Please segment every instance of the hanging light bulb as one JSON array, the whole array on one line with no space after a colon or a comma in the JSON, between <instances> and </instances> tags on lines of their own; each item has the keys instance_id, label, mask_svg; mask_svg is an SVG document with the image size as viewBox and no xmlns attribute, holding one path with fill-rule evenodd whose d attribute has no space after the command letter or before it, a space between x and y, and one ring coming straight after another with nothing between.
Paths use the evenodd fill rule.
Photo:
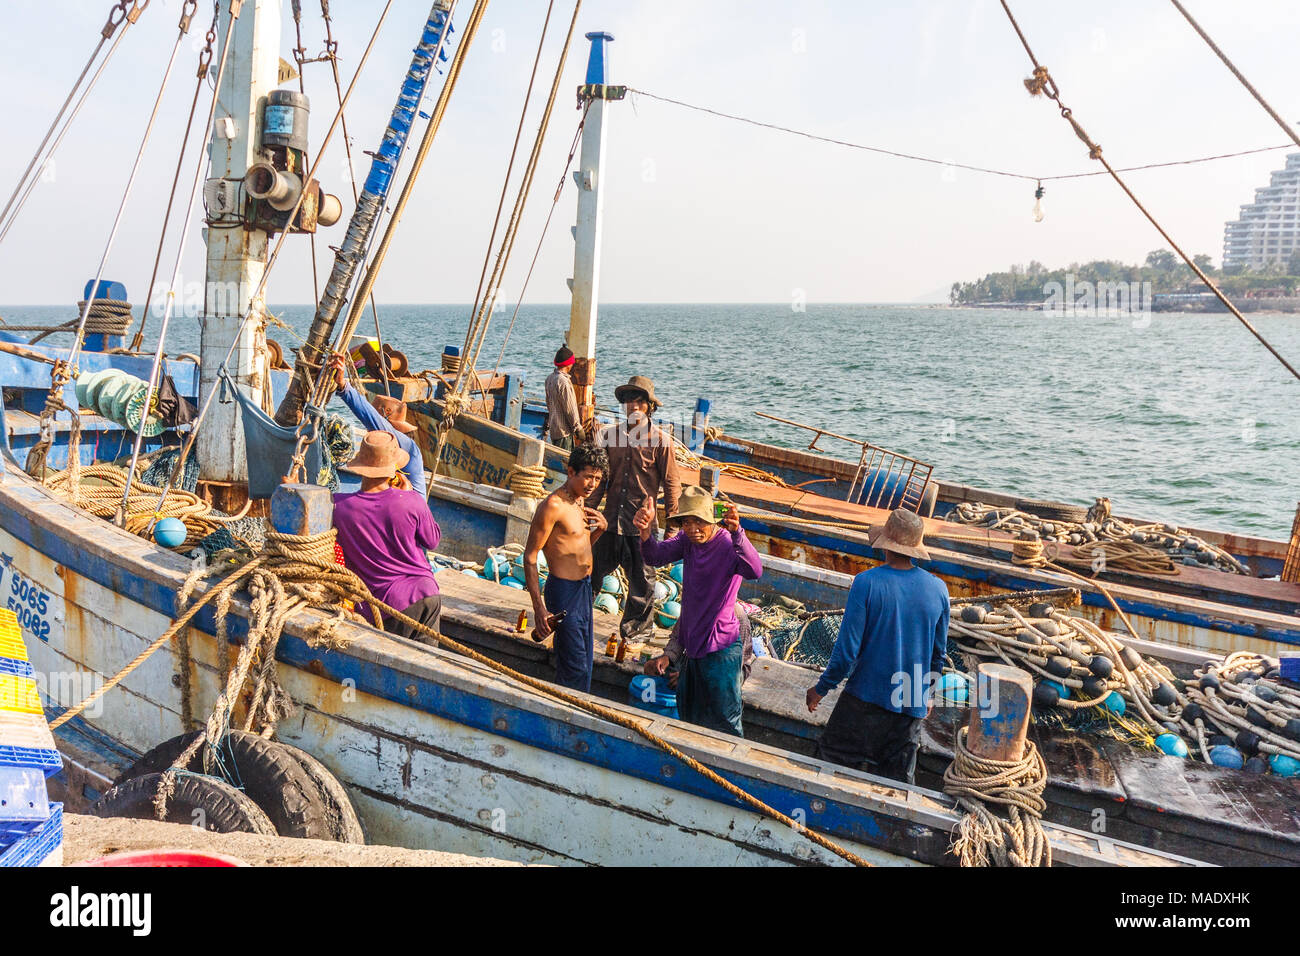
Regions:
<instances>
[{"instance_id":1,"label":"hanging light bulb","mask_svg":"<svg viewBox=\"0 0 1300 956\"><path fill-rule=\"evenodd\" d=\"M1032 213L1034 222L1039 222L1043 221L1045 214L1042 202L1042 198L1045 192L1040 180L1034 193L1035 197Z\"/></svg>"}]
</instances>

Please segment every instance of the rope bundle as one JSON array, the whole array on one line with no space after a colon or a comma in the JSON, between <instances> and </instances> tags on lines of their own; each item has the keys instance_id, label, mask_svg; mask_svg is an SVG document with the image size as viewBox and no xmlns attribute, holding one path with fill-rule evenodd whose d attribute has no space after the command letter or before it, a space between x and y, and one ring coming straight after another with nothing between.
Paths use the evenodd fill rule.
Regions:
<instances>
[{"instance_id":1,"label":"rope bundle","mask_svg":"<svg viewBox=\"0 0 1300 956\"><path fill-rule=\"evenodd\" d=\"M123 300L96 299L91 302L84 331L88 334L100 334L123 337L134 322L131 303ZM30 340L29 344L35 344L50 335L62 332L75 332L80 324L81 314L86 311L87 302L83 300L77 303L78 317L53 326L43 325L3 325L7 331L18 332L33 331L39 333Z\"/></svg>"},{"instance_id":2,"label":"rope bundle","mask_svg":"<svg viewBox=\"0 0 1300 956\"><path fill-rule=\"evenodd\" d=\"M1178 573L1178 564L1209 567L1231 573L1250 574L1250 570L1229 552L1171 524L1133 524L1112 516L1108 498L1098 498L1085 521L1080 522L1045 518L1013 508L997 507L977 502L960 502L946 518L951 522L1017 533L1028 542L1020 549L1025 560L1018 563L1032 563L1039 555L1032 541L1074 545L1074 557L1053 556L1048 559L1073 566L1169 575Z\"/></svg>"},{"instance_id":3,"label":"rope bundle","mask_svg":"<svg viewBox=\"0 0 1300 956\"><path fill-rule=\"evenodd\" d=\"M547 476L547 470L544 465L532 466L523 466L515 464L511 467L509 477L509 485L512 492L526 498L537 499L545 498L548 493L544 487L544 482Z\"/></svg>"},{"instance_id":4,"label":"rope bundle","mask_svg":"<svg viewBox=\"0 0 1300 956\"><path fill-rule=\"evenodd\" d=\"M1026 741L1024 754L1019 761L1000 761L975 755L967 747L967 727L958 727L954 741L954 760L944 772L944 791L955 798L966 813L956 829L952 850L964 867L1034 867L1051 865L1051 849L1040 819L1047 805L1043 795L1047 781L1047 771L1042 757L1033 741ZM999 807L1005 808L1006 817L995 811Z\"/></svg>"},{"instance_id":5,"label":"rope bundle","mask_svg":"<svg viewBox=\"0 0 1300 956\"><path fill-rule=\"evenodd\" d=\"M1251 652L1232 653L1222 660L1211 660L1195 672L1196 683L1187 683L1186 692L1192 703L1183 713L1183 719L1191 723L1195 740L1204 759L1210 760L1207 734L1221 733L1233 737L1235 746L1261 754L1284 754L1300 760L1300 691L1277 680L1277 661Z\"/></svg>"}]
</instances>

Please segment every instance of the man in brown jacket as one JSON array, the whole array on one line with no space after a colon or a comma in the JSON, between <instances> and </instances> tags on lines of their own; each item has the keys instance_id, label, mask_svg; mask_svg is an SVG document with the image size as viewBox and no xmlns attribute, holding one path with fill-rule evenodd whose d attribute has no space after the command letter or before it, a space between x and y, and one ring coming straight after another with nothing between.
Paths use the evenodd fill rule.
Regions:
<instances>
[{"instance_id":1,"label":"man in brown jacket","mask_svg":"<svg viewBox=\"0 0 1300 956\"><path fill-rule=\"evenodd\" d=\"M667 515L676 509L681 490L672 436L652 423L651 416L660 407L650 378L637 375L615 390L615 397L625 407L626 421L604 427L595 437L595 444L606 449L611 464L604 480L588 500L588 505L596 508L603 497L608 530L593 544L593 585L598 589L603 578L619 566L624 570L629 584L619 631L628 640L652 630L654 573L641 559L640 534L633 520L646 501L657 499L662 488Z\"/></svg>"}]
</instances>

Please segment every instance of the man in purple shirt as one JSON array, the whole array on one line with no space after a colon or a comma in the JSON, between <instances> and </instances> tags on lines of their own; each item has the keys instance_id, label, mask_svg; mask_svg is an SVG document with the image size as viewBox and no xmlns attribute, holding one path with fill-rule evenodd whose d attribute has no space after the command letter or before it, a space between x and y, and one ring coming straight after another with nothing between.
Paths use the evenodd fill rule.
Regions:
<instances>
[{"instance_id":1,"label":"man in purple shirt","mask_svg":"<svg viewBox=\"0 0 1300 956\"><path fill-rule=\"evenodd\" d=\"M334 496L334 525L348 568L355 572L380 601L436 631L440 625L441 595L425 551L437 549L441 533L422 494L393 487L390 482L409 458L390 431L368 431L355 458L341 469L361 476L361 491ZM404 623L385 617L386 631L432 644L432 639Z\"/></svg>"},{"instance_id":2,"label":"man in purple shirt","mask_svg":"<svg viewBox=\"0 0 1300 956\"><path fill-rule=\"evenodd\" d=\"M762 574L761 559L741 528L735 506L728 505L720 529L711 494L702 488L687 485L682 491L677 510L668 517L681 520L681 531L661 542L651 538L655 520L653 498L636 514L634 522L639 532L642 557L648 566L661 566L683 560L682 598L678 629L683 659L676 688L680 718L719 731L743 737L741 688L744 651L735 605L742 580L757 580Z\"/></svg>"}]
</instances>

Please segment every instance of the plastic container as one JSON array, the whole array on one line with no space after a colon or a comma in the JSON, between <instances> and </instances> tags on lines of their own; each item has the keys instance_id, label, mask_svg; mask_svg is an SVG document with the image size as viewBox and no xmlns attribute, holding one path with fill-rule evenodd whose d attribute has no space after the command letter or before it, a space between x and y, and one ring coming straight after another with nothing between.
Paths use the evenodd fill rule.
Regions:
<instances>
[{"instance_id":1,"label":"plastic container","mask_svg":"<svg viewBox=\"0 0 1300 956\"><path fill-rule=\"evenodd\" d=\"M34 670L29 662L25 660L21 660L0 656L0 675L10 675L20 677L30 677L34 674Z\"/></svg>"},{"instance_id":2,"label":"plastic container","mask_svg":"<svg viewBox=\"0 0 1300 956\"><path fill-rule=\"evenodd\" d=\"M7 674L0 674L0 712L41 715L43 720L43 711L36 682L32 677Z\"/></svg>"},{"instance_id":3,"label":"plastic container","mask_svg":"<svg viewBox=\"0 0 1300 956\"><path fill-rule=\"evenodd\" d=\"M642 674L638 674L630 681L628 695L629 703L638 708L665 716L678 718L676 692L669 687L667 678Z\"/></svg>"},{"instance_id":4,"label":"plastic container","mask_svg":"<svg viewBox=\"0 0 1300 956\"><path fill-rule=\"evenodd\" d=\"M33 867L43 865L60 865L62 861L63 827L63 803L51 803L49 816L44 822L0 850L0 867Z\"/></svg>"},{"instance_id":5,"label":"plastic container","mask_svg":"<svg viewBox=\"0 0 1300 956\"><path fill-rule=\"evenodd\" d=\"M38 715L0 711L0 766L30 767L42 770L48 776L62 769L62 760L43 714Z\"/></svg>"}]
</instances>

